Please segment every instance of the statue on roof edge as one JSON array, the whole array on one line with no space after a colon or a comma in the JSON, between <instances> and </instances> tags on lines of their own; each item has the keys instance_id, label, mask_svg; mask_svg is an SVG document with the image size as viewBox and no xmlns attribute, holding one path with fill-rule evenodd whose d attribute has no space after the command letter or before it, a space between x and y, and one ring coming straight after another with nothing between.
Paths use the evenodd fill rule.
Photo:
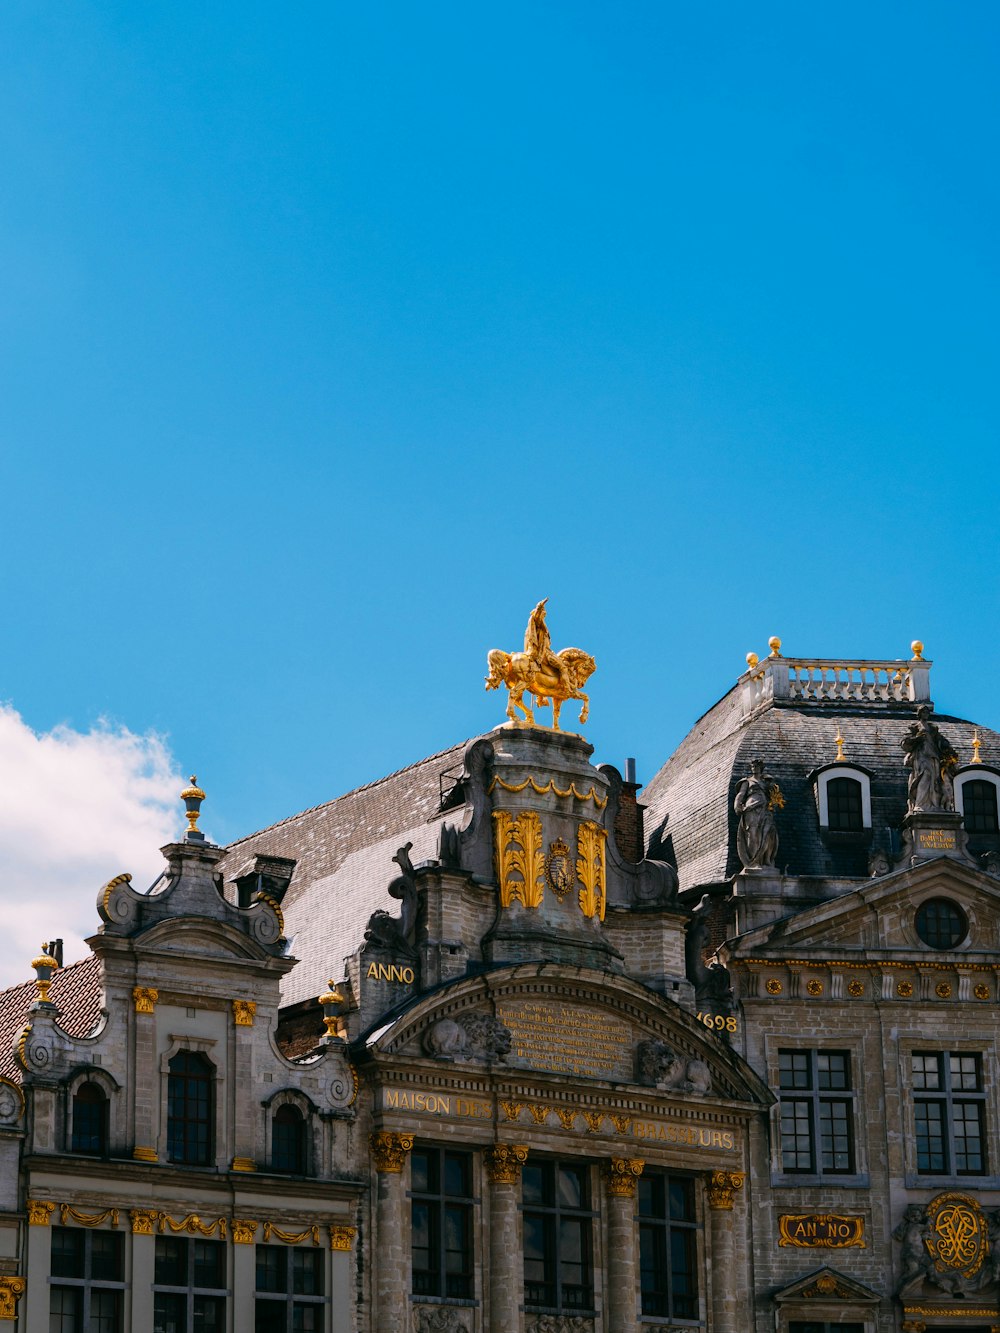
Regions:
<instances>
[{"instance_id":1,"label":"statue on roof edge","mask_svg":"<svg viewBox=\"0 0 1000 1333\"><path fill-rule=\"evenodd\" d=\"M737 846L743 869L774 869L778 846L778 837L773 811L784 806L784 800L778 783L766 773L763 761L759 757L752 759L750 775L741 781L734 800L734 811L738 815Z\"/></svg>"},{"instance_id":2,"label":"statue on roof edge","mask_svg":"<svg viewBox=\"0 0 1000 1333\"><path fill-rule=\"evenodd\" d=\"M562 704L568 700L579 700L582 704L579 721L585 723L589 712L589 698L582 688L597 666L591 655L577 648L565 648L556 653L551 649L551 637L546 621L546 597L536 605L529 618L524 640L524 652L511 654L499 649L491 649L488 654L489 673L484 680L487 691L505 686L508 690L507 715L511 722L520 722L516 710L520 710L527 725L536 726L534 711L523 701L526 693L534 695L536 706L553 705L553 729L559 730L559 715Z\"/></svg>"},{"instance_id":3,"label":"statue on roof edge","mask_svg":"<svg viewBox=\"0 0 1000 1333\"><path fill-rule=\"evenodd\" d=\"M918 709L917 720L910 724L900 743L905 755L904 764L909 771L908 784L908 813L937 810L954 811L954 771L959 761L958 754L930 717L930 709L923 705Z\"/></svg>"}]
</instances>

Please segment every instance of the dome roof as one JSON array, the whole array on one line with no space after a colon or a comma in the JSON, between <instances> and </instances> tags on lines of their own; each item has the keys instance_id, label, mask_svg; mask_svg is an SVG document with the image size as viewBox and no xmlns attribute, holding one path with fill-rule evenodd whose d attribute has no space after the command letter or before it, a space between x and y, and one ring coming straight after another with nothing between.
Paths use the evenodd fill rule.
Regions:
<instances>
[{"instance_id":1,"label":"dome roof","mask_svg":"<svg viewBox=\"0 0 1000 1333\"><path fill-rule=\"evenodd\" d=\"M733 799L754 758L763 759L767 773L778 782L786 805L775 812L779 842L777 865L791 875L845 878L868 876L868 857L875 848L891 853L907 808L907 772L900 743L922 703L930 706L924 670L915 685L909 680L910 663L808 663L795 659L769 659L743 676L734 688L702 717L644 791L649 854L675 863L682 891L727 880L740 871ZM820 829L816 790L816 773L837 763L864 770L871 782L872 828L860 834L839 834ZM1000 734L957 717L934 713L934 720L960 756L960 772L978 759L983 770L1000 769ZM843 739L842 759L838 762L838 735Z\"/></svg>"}]
</instances>

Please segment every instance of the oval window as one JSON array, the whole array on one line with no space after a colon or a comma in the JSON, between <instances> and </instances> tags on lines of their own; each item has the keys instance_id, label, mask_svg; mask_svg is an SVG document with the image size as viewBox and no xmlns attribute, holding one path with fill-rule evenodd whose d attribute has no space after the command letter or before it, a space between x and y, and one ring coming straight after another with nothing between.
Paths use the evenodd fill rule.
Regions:
<instances>
[{"instance_id":1,"label":"oval window","mask_svg":"<svg viewBox=\"0 0 1000 1333\"><path fill-rule=\"evenodd\" d=\"M953 948L966 938L968 931L968 923L964 912L952 901L942 898L933 898L925 902L918 908L915 919L916 930L920 939L931 948L943 950Z\"/></svg>"}]
</instances>

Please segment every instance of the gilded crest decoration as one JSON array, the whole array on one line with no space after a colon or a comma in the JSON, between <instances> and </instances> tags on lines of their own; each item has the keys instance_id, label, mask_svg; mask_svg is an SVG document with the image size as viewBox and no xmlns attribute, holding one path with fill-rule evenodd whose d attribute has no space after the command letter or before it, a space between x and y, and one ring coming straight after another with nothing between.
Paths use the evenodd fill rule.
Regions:
<instances>
[{"instance_id":1,"label":"gilded crest decoration","mask_svg":"<svg viewBox=\"0 0 1000 1333\"><path fill-rule=\"evenodd\" d=\"M927 1207L929 1227L925 1242L938 1268L956 1270L967 1278L971 1278L981 1269L988 1252L988 1233L987 1222L975 1197L955 1192L949 1192L937 1196Z\"/></svg>"},{"instance_id":2,"label":"gilded crest decoration","mask_svg":"<svg viewBox=\"0 0 1000 1333\"><path fill-rule=\"evenodd\" d=\"M550 844L545 863L546 877L551 888L561 903L574 884L574 876L570 858L570 846L561 838L557 838Z\"/></svg>"}]
</instances>

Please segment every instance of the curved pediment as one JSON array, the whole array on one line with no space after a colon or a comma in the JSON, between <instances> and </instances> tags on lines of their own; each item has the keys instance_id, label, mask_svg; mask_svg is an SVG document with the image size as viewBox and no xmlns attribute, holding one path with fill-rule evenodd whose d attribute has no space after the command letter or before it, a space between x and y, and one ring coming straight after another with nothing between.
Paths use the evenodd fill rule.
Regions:
<instances>
[{"instance_id":1,"label":"curved pediment","mask_svg":"<svg viewBox=\"0 0 1000 1333\"><path fill-rule=\"evenodd\" d=\"M427 996L369 1039L369 1052L377 1058L430 1059L443 1065L487 1065L495 1071L556 1074L568 1081L587 1081L644 1086L662 1093L770 1105L774 1099L753 1070L720 1039L713 1036L691 1013L634 982L602 972L543 964L517 966L462 980Z\"/></svg>"},{"instance_id":2,"label":"curved pediment","mask_svg":"<svg viewBox=\"0 0 1000 1333\"><path fill-rule=\"evenodd\" d=\"M223 922L197 917L181 917L164 920L146 929L134 940L137 953L152 950L188 956L195 955L266 963L272 966L277 962L267 948L242 930ZM292 966L292 959L282 959L280 962Z\"/></svg>"}]
</instances>

